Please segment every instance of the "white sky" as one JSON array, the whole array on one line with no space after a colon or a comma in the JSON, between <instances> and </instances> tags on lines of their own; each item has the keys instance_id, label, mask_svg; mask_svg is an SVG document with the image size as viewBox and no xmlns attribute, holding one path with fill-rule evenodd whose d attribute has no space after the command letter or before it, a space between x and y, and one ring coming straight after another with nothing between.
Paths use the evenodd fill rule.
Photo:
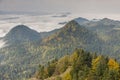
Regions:
<instances>
[{"instance_id":1,"label":"white sky","mask_svg":"<svg viewBox=\"0 0 120 80\"><path fill-rule=\"evenodd\" d=\"M100 15L98 14L109 14L113 15L116 14L120 14L120 0L0 0L0 10L9 11L32 11L39 12L43 11L48 12L66 12L64 11L75 13L83 13L96 14Z\"/></svg>"}]
</instances>

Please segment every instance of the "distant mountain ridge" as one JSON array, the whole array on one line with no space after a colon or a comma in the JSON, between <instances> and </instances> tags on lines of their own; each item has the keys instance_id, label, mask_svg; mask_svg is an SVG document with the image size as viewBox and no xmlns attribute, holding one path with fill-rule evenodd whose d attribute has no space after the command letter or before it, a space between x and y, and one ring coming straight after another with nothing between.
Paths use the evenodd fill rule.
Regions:
<instances>
[{"instance_id":1,"label":"distant mountain ridge","mask_svg":"<svg viewBox=\"0 0 120 80\"><path fill-rule=\"evenodd\" d=\"M81 25L82 25L89 22L89 20L85 18L79 17L77 18L74 19L74 20Z\"/></svg>"},{"instance_id":2,"label":"distant mountain ridge","mask_svg":"<svg viewBox=\"0 0 120 80\"><path fill-rule=\"evenodd\" d=\"M34 41L41 40L40 35L41 34L36 31L31 29L24 25L19 25L13 28L7 33L3 39L9 44L10 42L10 44L14 44L19 43L17 44L24 42L30 41Z\"/></svg>"},{"instance_id":3,"label":"distant mountain ridge","mask_svg":"<svg viewBox=\"0 0 120 80\"><path fill-rule=\"evenodd\" d=\"M17 80L15 79L21 80L21 76L23 78L29 78L34 73L40 63L44 65L50 61L54 59L58 59L64 56L64 55L72 53L76 48L82 48L87 51L95 53L94 52L100 53L106 55L110 55L110 57L115 57L118 61L120 57L119 53L120 51L120 40L119 35L120 37L120 31L113 28L120 28L119 23L120 25L120 21L116 21L106 18L96 21L89 20L82 18L77 18L78 21L74 20L69 21L66 25L59 29L54 30L49 32L43 32L39 33L31 29L24 25L19 25L10 30L3 39L9 44L18 44L16 45L11 45L0 49L0 72L1 70L0 79L3 80L9 80L7 79L13 80ZM9 78L7 78L2 75L6 75L7 73L8 77ZM22 42L22 46L21 44Z\"/></svg>"},{"instance_id":4,"label":"distant mountain ridge","mask_svg":"<svg viewBox=\"0 0 120 80\"><path fill-rule=\"evenodd\" d=\"M75 38L75 39L79 38L80 39L84 38L85 35L83 34L92 35L93 35L91 31L90 33L89 30L88 30L84 27L79 25L76 21L73 20L71 21L64 26L64 27L60 29L54 34L48 37L49 40L47 41L52 41L56 40L57 42L56 38L58 37L59 38L63 38L61 39L66 40L67 43L67 40L72 40L71 37ZM87 37L86 36L86 38L87 38ZM43 38L43 40L44 40L44 39Z\"/></svg>"}]
</instances>

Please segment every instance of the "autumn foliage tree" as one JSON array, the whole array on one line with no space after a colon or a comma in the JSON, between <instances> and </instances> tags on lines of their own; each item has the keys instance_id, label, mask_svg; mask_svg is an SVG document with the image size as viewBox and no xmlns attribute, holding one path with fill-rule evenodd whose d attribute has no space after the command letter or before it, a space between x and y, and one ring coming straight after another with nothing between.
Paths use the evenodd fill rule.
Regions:
<instances>
[{"instance_id":1,"label":"autumn foliage tree","mask_svg":"<svg viewBox=\"0 0 120 80\"><path fill-rule=\"evenodd\" d=\"M106 57L106 56L94 54L94 53L87 52L82 49L77 49L72 53L74 54L68 55L67 55L63 57L58 60L55 61L55 60L49 63L47 64L49 65L41 66L40 64L39 69L36 75L38 75L35 77L39 79L54 80L120 80L120 67L118 62L114 59Z\"/></svg>"}]
</instances>

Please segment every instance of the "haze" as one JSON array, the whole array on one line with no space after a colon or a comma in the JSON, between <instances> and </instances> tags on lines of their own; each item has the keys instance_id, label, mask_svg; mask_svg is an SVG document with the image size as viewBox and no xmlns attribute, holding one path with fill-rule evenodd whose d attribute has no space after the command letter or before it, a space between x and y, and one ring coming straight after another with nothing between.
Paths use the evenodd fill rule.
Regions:
<instances>
[{"instance_id":1,"label":"haze","mask_svg":"<svg viewBox=\"0 0 120 80\"><path fill-rule=\"evenodd\" d=\"M10 29L17 25L22 24L26 25L33 29L37 30L39 32L48 31L65 26L63 25L59 25L59 23L63 22L67 22L75 18L79 17L83 17L88 19L92 19L96 18L99 19L104 18L106 17L111 19L120 20L120 9L119 11L120 5L120 1L118 0L0 0L0 37L4 36ZM67 16L65 17L52 17L55 16L59 16L63 15L64 14ZM38 15L29 15L30 11L32 14L35 13L40 14ZM18 13L23 13L19 15ZM66 13L70 13L71 14L66 14ZM26 14L28 15L25 15Z\"/></svg>"},{"instance_id":2,"label":"haze","mask_svg":"<svg viewBox=\"0 0 120 80\"><path fill-rule=\"evenodd\" d=\"M120 19L119 15L120 13L120 9L119 11L120 5L120 1L118 0L1 0L0 3L0 10L5 11L11 11L15 12L16 11L33 12L40 12L38 13L42 12L53 13L66 12L66 11L68 12L80 14L86 14L86 16L88 16L92 18L96 17L96 18L100 16L101 14L102 16L100 17L110 17L115 19L117 19L115 18Z\"/></svg>"}]
</instances>

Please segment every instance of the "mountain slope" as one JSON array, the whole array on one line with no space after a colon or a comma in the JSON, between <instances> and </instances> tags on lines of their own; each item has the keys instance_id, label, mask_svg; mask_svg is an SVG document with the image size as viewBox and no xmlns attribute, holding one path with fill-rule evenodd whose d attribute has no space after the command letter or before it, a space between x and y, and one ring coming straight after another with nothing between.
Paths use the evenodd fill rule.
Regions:
<instances>
[{"instance_id":1,"label":"mountain slope","mask_svg":"<svg viewBox=\"0 0 120 80\"><path fill-rule=\"evenodd\" d=\"M67 53L71 53L75 48L84 48L84 49L89 51L100 52L101 50L102 42L97 36L97 34L90 31L84 27L79 25L76 21L72 20L74 21L71 21L63 27L64 28L59 29L59 31L52 35L47 38L46 38L42 40L42 44L45 48L46 46L45 50L49 48L49 51L45 52L43 52L43 55L47 57L48 55L50 59L50 55L52 59L52 57L58 57L62 56ZM57 55L54 55L55 54Z\"/></svg>"},{"instance_id":2,"label":"mountain slope","mask_svg":"<svg viewBox=\"0 0 120 80\"><path fill-rule=\"evenodd\" d=\"M82 25L89 22L89 20L85 18L79 17L77 18L74 19L74 20L81 25Z\"/></svg>"},{"instance_id":3,"label":"mountain slope","mask_svg":"<svg viewBox=\"0 0 120 80\"><path fill-rule=\"evenodd\" d=\"M1 70L0 79L3 80L14 80L18 79L19 80L23 80L24 78L28 78L32 76L30 75L33 75L39 64L47 65L46 64L46 63L53 60L57 58L58 59L62 57L67 54L68 55L72 53L76 48L82 48L86 50L86 51L95 52L106 54L111 56L115 56L117 54L118 59L119 57L119 50L120 50L119 46L120 40L116 40L119 39L119 30L114 30L112 25L109 22L108 19L98 22L100 21L97 21L93 22L89 21L83 25L77 24L79 23L74 20L73 20L69 22L62 28L58 29L54 31L41 33L37 33L30 29L25 27L25 25L22 29L22 27L13 28L4 38L8 43L9 44L18 44L16 45L11 45L0 49L0 72ZM110 25L106 25L109 23ZM97 24L98 26L95 25ZM7 75L8 77L5 76ZM107 20L107 24L106 22ZM19 35L20 33L20 37Z\"/></svg>"},{"instance_id":4,"label":"mountain slope","mask_svg":"<svg viewBox=\"0 0 120 80\"><path fill-rule=\"evenodd\" d=\"M3 39L9 44L10 42L10 44L14 44L19 43L17 44L29 41L36 41L41 39L40 36L41 35L37 32L31 29L24 25L19 25L15 27L9 31Z\"/></svg>"},{"instance_id":5,"label":"mountain slope","mask_svg":"<svg viewBox=\"0 0 120 80\"><path fill-rule=\"evenodd\" d=\"M16 42L18 44L15 45L11 45L1 49L0 52L0 56L2 57L0 61L1 65L0 66L0 70L2 73L0 74L0 78L1 80L5 79L9 80L8 79L16 80L16 79L20 80L26 78L28 78L33 75L39 64L43 64L44 65L48 62L56 58L58 59L67 54L69 54L73 52L75 48L83 48L88 51L98 52L102 51L101 50L102 41L97 37L97 34L90 31L84 27L79 25L75 20L71 21L62 28L57 30L57 31L52 34L48 37L46 38L44 35L44 39L43 37L41 43L39 39L38 43L36 40L33 44L31 41L34 41L31 38L32 37L34 36L28 35L33 33L34 32L25 27L21 28L21 27L14 28L5 36L6 40L9 40L9 43L15 44ZM12 33L20 34L20 37ZM28 39L30 38L30 41L28 43L27 39ZM8 75L8 77L2 76L3 75ZM24 40L22 36L26 36ZM11 39L13 36L13 41L11 41ZM25 35L22 34L24 33ZM28 32L29 34L27 34ZM14 40L15 42L13 42ZM25 41L27 42L24 42Z\"/></svg>"},{"instance_id":6,"label":"mountain slope","mask_svg":"<svg viewBox=\"0 0 120 80\"><path fill-rule=\"evenodd\" d=\"M97 35L104 43L104 47L102 48L102 52L101 53L108 55L108 54L113 57L119 59L120 55L119 54L120 50L119 52L120 48L119 46L120 40L119 36L120 34L120 30L119 32L120 28L120 21L114 20L107 18L103 18L103 19L96 21L90 21L84 24L79 24L81 25L88 29L89 30L97 34Z\"/></svg>"},{"instance_id":7,"label":"mountain slope","mask_svg":"<svg viewBox=\"0 0 120 80\"><path fill-rule=\"evenodd\" d=\"M96 37L97 39L97 35L93 33L84 27L79 25L76 21L72 20L74 21L71 21L62 28L60 29L54 34L48 37L49 38L43 39L43 43L45 39L45 41L45 43L49 43L53 41L60 42L60 41L64 43L63 41L67 41L66 42L70 40L70 41L74 40L71 38L75 38L73 39L83 41L84 39L84 43L88 43L89 44L93 42ZM58 38L61 38L61 40L58 40ZM88 39L91 38L91 40L87 40L88 37Z\"/></svg>"},{"instance_id":8,"label":"mountain slope","mask_svg":"<svg viewBox=\"0 0 120 80\"><path fill-rule=\"evenodd\" d=\"M56 29L54 30L53 30L49 32L40 32L41 38L43 39L52 35L58 31L60 29Z\"/></svg>"},{"instance_id":9,"label":"mountain slope","mask_svg":"<svg viewBox=\"0 0 120 80\"><path fill-rule=\"evenodd\" d=\"M42 80L102 80L100 79L105 80L118 80L120 79L119 64L115 59L109 58L105 56L101 55L97 55L93 53L87 52L82 49L77 49L70 55L66 55L63 57L57 60L54 60L48 63L47 66L39 65L39 69L37 71L35 75L36 78ZM32 78L31 80L33 80Z\"/></svg>"}]
</instances>

